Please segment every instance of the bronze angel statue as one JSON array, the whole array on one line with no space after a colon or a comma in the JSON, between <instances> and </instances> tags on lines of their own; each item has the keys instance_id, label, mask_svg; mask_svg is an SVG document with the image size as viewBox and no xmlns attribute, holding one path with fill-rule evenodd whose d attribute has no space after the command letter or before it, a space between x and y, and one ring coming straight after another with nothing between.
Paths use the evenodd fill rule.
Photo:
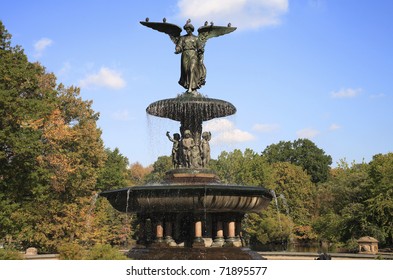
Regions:
<instances>
[{"instance_id":1,"label":"bronze angel statue","mask_svg":"<svg viewBox=\"0 0 393 280\"><path fill-rule=\"evenodd\" d=\"M181 73L179 81L179 84L185 88L187 93L191 93L195 92L205 84L206 74L206 69L204 65L204 48L207 41L210 38L216 37L227 34L236 30L236 27L231 27L230 23L228 26L214 26L213 22L209 25L206 21L204 26L198 28L198 36L193 35L194 27L191 23L191 19L187 21L183 28L186 31L186 35L181 36L182 29L175 24L167 23L165 17L163 22L149 22L148 17L145 21L141 21L140 24L161 32L166 33L175 44L175 54L181 54Z\"/></svg>"}]
</instances>

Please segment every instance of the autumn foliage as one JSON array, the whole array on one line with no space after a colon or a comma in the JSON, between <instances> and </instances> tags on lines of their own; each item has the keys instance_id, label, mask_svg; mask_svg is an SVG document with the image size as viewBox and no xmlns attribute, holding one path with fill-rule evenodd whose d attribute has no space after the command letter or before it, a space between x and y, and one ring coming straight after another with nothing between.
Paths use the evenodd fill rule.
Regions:
<instances>
[{"instance_id":1,"label":"autumn foliage","mask_svg":"<svg viewBox=\"0 0 393 280\"><path fill-rule=\"evenodd\" d=\"M101 132L96 123L99 115L91 109L92 102L83 100L80 96L80 88L57 84L55 75L47 72L39 63L30 63L20 46L11 46L11 36L0 21L0 239L0 243L18 248L37 247L40 252L56 252L59 244L70 242L85 246L90 246L100 243L109 243L113 245L122 245L127 242L131 233L130 224L127 217L115 212L105 200L98 198L98 184L107 165L111 150L105 150L101 136ZM127 166L124 166L124 177L127 177ZM116 187L125 187L124 181Z\"/></svg>"}]
</instances>

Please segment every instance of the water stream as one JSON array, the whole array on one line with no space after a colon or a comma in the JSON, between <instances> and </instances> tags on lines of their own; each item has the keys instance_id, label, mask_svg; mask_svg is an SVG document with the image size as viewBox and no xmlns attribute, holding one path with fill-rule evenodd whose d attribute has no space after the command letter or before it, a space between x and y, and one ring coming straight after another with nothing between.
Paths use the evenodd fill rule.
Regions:
<instances>
[{"instance_id":1,"label":"water stream","mask_svg":"<svg viewBox=\"0 0 393 280\"><path fill-rule=\"evenodd\" d=\"M282 225L280 216L280 212L279 208L278 201L276 194L274 190L271 190L271 195L272 193L275 204L276 207L278 220L281 234L283 233Z\"/></svg>"}]
</instances>

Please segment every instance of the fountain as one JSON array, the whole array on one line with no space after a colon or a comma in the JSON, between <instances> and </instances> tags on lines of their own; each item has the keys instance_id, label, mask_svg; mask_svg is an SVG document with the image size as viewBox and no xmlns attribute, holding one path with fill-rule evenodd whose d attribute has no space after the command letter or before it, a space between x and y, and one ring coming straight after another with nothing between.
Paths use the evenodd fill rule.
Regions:
<instances>
[{"instance_id":1,"label":"fountain","mask_svg":"<svg viewBox=\"0 0 393 280\"><path fill-rule=\"evenodd\" d=\"M204 47L208 39L233 32L236 28L229 26L217 26L207 23L198 29L198 36L193 35L194 28L189 19L185 25L186 35L180 36L182 29L176 25L164 22L151 22L147 19L139 23L145 26L167 34L176 45L176 53L181 53L181 76L179 82L187 91L175 98L157 101L149 105L146 110L148 114L181 122L179 132L172 136L167 132L168 139L173 142L172 155L173 169L167 171L165 179L159 184L130 187L117 190L105 191L100 194L108 199L112 206L119 211L136 214L139 222L139 231L138 246L129 251L129 256L136 259L253 259L262 257L244 247L241 230L241 222L247 212L257 212L267 207L272 198L271 192L263 187L222 184L213 170L209 169L210 153L209 141L212 133L203 130L203 121L233 115L237 109L230 103L223 100L208 98L196 91L205 84L206 70L203 61Z\"/></svg>"}]
</instances>

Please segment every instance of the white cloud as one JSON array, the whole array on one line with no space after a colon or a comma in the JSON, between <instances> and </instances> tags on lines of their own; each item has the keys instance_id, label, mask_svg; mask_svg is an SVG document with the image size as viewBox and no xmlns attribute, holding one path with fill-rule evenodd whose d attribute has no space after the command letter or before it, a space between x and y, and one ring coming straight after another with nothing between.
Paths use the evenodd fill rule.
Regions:
<instances>
[{"instance_id":1,"label":"white cloud","mask_svg":"<svg viewBox=\"0 0 393 280\"><path fill-rule=\"evenodd\" d=\"M226 119L215 119L205 123L203 130L212 132L212 137L211 144L229 144L245 142L250 141L256 138L250 133L239 129L235 127L234 123Z\"/></svg>"},{"instance_id":2,"label":"white cloud","mask_svg":"<svg viewBox=\"0 0 393 280\"><path fill-rule=\"evenodd\" d=\"M333 131L336 130L340 129L342 127L339 125L334 123L330 125L329 130Z\"/></svg>"},{"instance_id":3,"label":"white cloud","mask_svg":"<svg viewBox=\"0 0 393 280\"><path fill-rule=\"evenodd\" d=\"M126 83L125 82L122 78L120 73L114 70L105 67L101 67L101 68L98 73L89 75L79 82L80 87L87 87L85 88L94 87L105 87L113 89L119 89L124 88Z\"/></svg>"},{"instance_id":4,"label":"white cloud","mask_svg":"<svg viewBox=\"0 0 393 280\"><path fill-rule=\"evenodd\" d=\"M222 118L220 119L216 119L206 122L204 126L204 130L214 132L225 131L232 130L236 127L235 126L232 122L227 119Z\"/></svg>"},{"instance_id":5,"label":"white cloud","mask_svg":"<svg viewBox=\"0 0 393 280\"><path fill-rule=\"evenodd\" d=\"M222 132L215 136L213 134L211 142L213 144L229 144L245 142L250 141L255 139L255 138L251 133L237 129L233 129L233 130Z\"/></svg>"},{"instance_id":6,"label":"white cloud","mask_svg":"<svg viewBox=\"0 0 393 280\"><path fill-rule=\"evenodd\" d=\"M225 25L230 21L232 24L240 29L253 29L265 26L276 25L281 22L281 18L288 10L288 0L178 0L178 6L180 11L178 17L202 22L209 21L207 22L213 21L218 25Z\"/></svg>"},{"instance_id":7,"label":"white cloud","mask_svg":"<svg viewBox=\"0 0 393 280\"><path fill-rule=\"evenodd\" d=\"M307 128L299 130L296 133L298 138L304 138L311 139L316 137L320 132L317 130L310 128Z\"/></svg>"},{"instance_id":8,"label":"white cloud","mask_svg":"<svg viewBox=\"0 0 393 280\"><path fill-rule=\"evenodd\" d=\"M358 96L362 91L362 89L360 88L355 89L351 88L343 88L338 91L335 91L331 92L331 96L334 98L352 98Z\"/></svg>"},{"instance_id":9,"label":"white cloud","mask_svg":"<svg viewBox=\"0 0 393 280\"><path fill-rule=\"evenodd\" d=\"M275 131L279 129L279 125L277 124L256 124L253 126L253 130L256 131L264 133L267 133Z\"/></svg>"},{"instance_id":10,"label":"white cloud","mask_svg":"<svg viewBox=\"0 0 393 280\"><path fill-rule=\"evenodd\" d=\"M129 111L127 110L119 110L121 111L117 111L112 114L112 119L120 121L127 121L131 119L130 116Z\"/></svg>"},{"instance_id":11,"label":"white cloud","mask_svg":"<svg viewBox=\"0 0 393 280\"><path fill-rule=\"evenodd\" d=\"M34 56L37 58L41 57L46 48L52 45L53 43L53 41L51 39L47 38L41 38L41 39L37 41L34 45L34 52L35 50Z\"/></svg>"}]
</instances>

